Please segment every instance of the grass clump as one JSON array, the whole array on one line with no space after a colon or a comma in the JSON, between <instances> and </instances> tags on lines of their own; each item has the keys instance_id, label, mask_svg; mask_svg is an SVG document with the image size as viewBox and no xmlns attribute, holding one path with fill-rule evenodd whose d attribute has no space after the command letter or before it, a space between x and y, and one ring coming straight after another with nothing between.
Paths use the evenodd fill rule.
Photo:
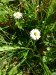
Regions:
<instances>
[{"instance_id":1,"label":"grass clump","mask_svg":"<svg viewBox=\"0 0 56 75\"><path fill-rule=\"evenodd\" d=\"M55 65L56 61L56 37L54 36L56 36L55 32L56 34L56 9L55 11L56 4L55 0L0 0L0 75L55 75L56 73L56 63Z\"/></svg>"}]
</instances>

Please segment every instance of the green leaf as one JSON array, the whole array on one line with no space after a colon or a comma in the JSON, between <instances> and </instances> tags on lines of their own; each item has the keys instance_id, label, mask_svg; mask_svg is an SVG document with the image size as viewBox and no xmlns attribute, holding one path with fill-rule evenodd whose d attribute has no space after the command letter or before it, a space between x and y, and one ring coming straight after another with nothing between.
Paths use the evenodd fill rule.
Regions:
<instances>
[{"instance_id":1,"label":"green leaf","mask_svg":"<svg viewBox=\"0 0 56 75\"><path fill-rule=\"evenodd\" d=\"M52 75L56 75L56 72L53 72Z\"/></svg>"},{"instance_id":2,"label":"green leaf","mask_svg":"<svg viewBox=\"0 0 56 75\"><path fill-rule=\"evenodd\" d=\"M55 4L55 0L51 0L48 10L47 15L48 18L51 14L53 14Z\"/></svg>"},{"instance_id":3,"label":"green leaf","mask_svg":"<svg viewBox=\"0 0 56 75\"><path fill-rule=\"evenodd\" d=\"M52 74L48 67L45 63L43 63L44 75L52 75Z\"/></svg>"},{"instance_id":4,"label":"green leaf","mask_svg":"<svg viewBox=\"0 0 56 75\"><path fill-rule=\"evenodd\" d=\"M13 0L1 0L1 2L6 3L8 3L10 1L15 1Z\"/></svg>"}]
</instances>

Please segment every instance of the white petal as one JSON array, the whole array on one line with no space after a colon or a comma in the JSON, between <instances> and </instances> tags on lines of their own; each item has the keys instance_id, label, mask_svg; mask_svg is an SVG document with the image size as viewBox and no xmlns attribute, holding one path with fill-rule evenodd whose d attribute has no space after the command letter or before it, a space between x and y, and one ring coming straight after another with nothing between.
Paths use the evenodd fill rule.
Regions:
<instances>
[{"instance_id":1,"label":"white petal","mask_svg":"<svg viewBox=\"0 0 56 75\"><path fill-rule=\"evenodd\" d=\"M35 40L38 40L41 36L40 35L40 31L38 29L34 29L30 31L30 37ZM33 34L36 32L38 35Z\"/></svg>"},{"instance_id":2,"label":"white petal","mask_svg":"<svg viewBox=\"0 0 56 75\"><path fill-rule=\"evenodd\" d=\"M22 13L18 12L16 12L12 15L17 19L20 19L22 17Z\"/></svg>"}]
</instances>

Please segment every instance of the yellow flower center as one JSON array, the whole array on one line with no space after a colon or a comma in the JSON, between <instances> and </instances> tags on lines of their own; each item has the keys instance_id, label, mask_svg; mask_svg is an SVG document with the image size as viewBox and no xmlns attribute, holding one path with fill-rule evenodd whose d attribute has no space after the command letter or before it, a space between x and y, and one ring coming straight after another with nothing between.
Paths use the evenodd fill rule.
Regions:
<instances>
[{"instance_id":1,"label":"yellow flower center","mask_svg":"<svg viewBox=\"0 0 56 75\"><path fill-rule=\"evenodd\" d=\"M16 14L16 16L21 16L18 14Z\"/></svg>"},{"instance_id":2,"label":"yellow flower center","mask_svg":"<svg viewBox=\"0 0 56 75\"><path fill-rule=\"evenodd\" d=\"M37 36L39 34L36 32L34 32L34 35Z\"/></svg>"}]
</instances>

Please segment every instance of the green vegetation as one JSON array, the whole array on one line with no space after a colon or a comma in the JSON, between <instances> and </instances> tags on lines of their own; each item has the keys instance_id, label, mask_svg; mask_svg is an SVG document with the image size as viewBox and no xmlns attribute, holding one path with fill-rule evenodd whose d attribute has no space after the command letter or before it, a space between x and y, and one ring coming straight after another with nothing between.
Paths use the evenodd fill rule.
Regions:
<instances>
[{"instance_id":1,"label":"green vegetation","mask_svg":"<svg viewBox=\"0 0 56 75\"><path fill-rule=\"evenodd\" d=\"M56 75L56 36L55 38L56 34L56 0L0 0L0 75ZM35 40L30 37L30 31L34 29L38 29L40 31L40 35L41 37L39 39ZM17 14L15 18L14 12L15 13L16 13L19 12L21 13L21 15L19 14L20 15ZM38 33L35 32L34 36L38 36ZM19 16L21 17L17 18Z\"/></svg>"}]
</instances>

